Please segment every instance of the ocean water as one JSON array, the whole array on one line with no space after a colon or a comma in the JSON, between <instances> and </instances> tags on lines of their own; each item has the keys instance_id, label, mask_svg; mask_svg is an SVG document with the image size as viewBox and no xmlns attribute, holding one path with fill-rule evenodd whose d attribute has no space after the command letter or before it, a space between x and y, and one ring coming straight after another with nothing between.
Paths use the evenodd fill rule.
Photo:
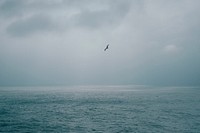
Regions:
<instances>
[{"instance_id":1,"label":"ocean water","mask_svg":"<svg viewBox=\"0 0 200 133\"><path fill-rule=\"evenodd\" d=\"M200 132L200 87L161 87L139 86L75 86L73 87L0 87L0 132L25 133L29 132L42 133L42 132L49 133L49 132L56 133L66 132L73 133L84 133L88 132L101 133L135 133L139 132L152 133L158 132L167 133L177 132L184 133L195 133Z\"/></svg>"}]
</instances>

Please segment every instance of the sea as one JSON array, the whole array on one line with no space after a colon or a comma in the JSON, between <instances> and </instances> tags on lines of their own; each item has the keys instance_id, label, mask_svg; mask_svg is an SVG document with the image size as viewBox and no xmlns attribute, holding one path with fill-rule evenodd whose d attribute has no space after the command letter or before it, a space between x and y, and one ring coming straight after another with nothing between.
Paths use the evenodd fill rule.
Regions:
<instances>
[{"instance_id":1,"label":"sea","mask_svg":"<svg viewBox=\"0 0 200 133\"><path fill-rule=\"evenodd\" d=\"M169 87L134 85L128 85L124 86L73 86L29 87L0 87L0 132L3 133L200 133L200 87Z\"/></svg>"}]
</instances>

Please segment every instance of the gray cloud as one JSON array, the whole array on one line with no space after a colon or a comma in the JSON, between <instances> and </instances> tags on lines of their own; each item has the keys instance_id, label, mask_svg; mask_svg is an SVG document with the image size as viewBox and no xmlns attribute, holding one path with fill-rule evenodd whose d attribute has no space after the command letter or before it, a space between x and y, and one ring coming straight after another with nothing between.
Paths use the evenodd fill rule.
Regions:
<instances>
[{"instance_id":1,"label":"gray cloud","mask_svg":"<svg viewBox=\"0 0 200 133\"><path fill-rule=\"evenodd\" d=\"M2 2L1 0L0 7L0 16L10 17L14 17L15 15L20 14L20 13L23 9L24 3L22 0L17 1L13 0L3 0Z\"/></svg>"},{"instance_id":2,"label":"gray cloud","mask_svg":"<svg viewBox=\"0 0 200 133\"><path fill-rule=\"evenodd\" d=\"M82 28L89 29L93 29L105 27L110 28L108 27L118 26L128 12L130 8L130 1L123 2L119 1L112 1L103 2L99 1L95 2L89 2L89 5L86 0L81 2L77 1L48 1L44 2L40 1L25 1L21 0L17 3L11 0L12 1L4 1L1 6L0 10L2 10L4 16L13 16L12 22L8 25L7 30L9 34L17 36L29 35L36 32L41 31L55 30L56 31L61 30L59 31L64 31L72 29L78 26Z\"/></svg>"},{"instance_id":3,"label":"gray cloud","mask_svg":"<svg viewBox=\"0 0 200 133\"><path fill-rule=\"evenodd\" d=\"M101 28L106 26L107 27L111 27L117 25L121 22L128 12L130 7L130 2L124 3L118 1L114 1L116 2L110 4L109 7L109 8L102 9L93 11L88 9L81 12L73 17L73 20L76 25L83 27L95 29L96 28Z\"/></svg>"},{"instance_id":4,"label":"gray cloud","mask_svg":"<svg viewBox=\"0 0 200 133\"><path fill-rule=\"evenodd\" d=\"M77 0L69 1L57 0L59 1L50 0L46 1L32 0L21 0L17 3L13 0L9 1L1 1L0 4L0 65L0 85L18 85L65 84L141 84L164 85L199 85L200 73L199 75L200 61L199 63L200 53L199 37L200 31L199 25L200 19L200 15L199 8L200 2L196 0L169 1L161 0L152 1L144 0L133 1L129 0L121 1L123 0L93 1L85 0L81 1ZM107 43L110 43L109 51L104 52L103 50Z\"/></svg>"},{"instance_id":5,"label":"gray cloud","mask_svg":"<svg viewBox=\"0 0 200 133\"><path fill-rule=\"evenodd\" d=\"M7 32L11 34L11 35L18 36L22 36L26 35L25 36L30 34L35 33L38 31L47 31L45 30L50 31L54 26L52 22L51 24L51 20L46 16L42 15L36 15L26 19L20 20L18 20L10 24L7 28Z\"/></svg>"}]
</instances>

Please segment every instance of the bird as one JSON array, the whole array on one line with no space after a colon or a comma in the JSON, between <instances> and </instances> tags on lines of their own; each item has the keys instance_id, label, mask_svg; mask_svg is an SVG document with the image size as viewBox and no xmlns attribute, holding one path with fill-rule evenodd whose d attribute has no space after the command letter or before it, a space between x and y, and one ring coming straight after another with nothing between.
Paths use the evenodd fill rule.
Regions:
<instances>
[{"instance_id":1,"label":"bird","mask_svg":"<svg viewBox=\"0 0 200 133\"><path fill-rule=\"evenodd\" d=\"M109 45L109 43L104 50L105 51L108 49Z\"/></svg>"}]
</instances>

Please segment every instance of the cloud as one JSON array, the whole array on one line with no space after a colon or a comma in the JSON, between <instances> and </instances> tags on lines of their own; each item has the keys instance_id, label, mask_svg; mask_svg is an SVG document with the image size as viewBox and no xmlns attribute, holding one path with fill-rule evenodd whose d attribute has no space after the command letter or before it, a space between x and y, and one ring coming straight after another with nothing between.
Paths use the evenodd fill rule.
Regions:
<instances>
[{"instance_id":1,"label":"cloud","mask_svg":"<svg viewBox=\"0 0 200 133\"><path fill-rule=\"evenodd\" d=\"M175 45L171 45L173 44L169 45L168 45L164 47L164 52L165 52L169 54L173 54L178 52L179 50L179 48Z\"/></svg>"},{"instance_id":2,"label":"cloud","mask_svg":"<svg viewBox=\"0 0 200 133\"><path fill-rule=\"evenodd\" d=\"M200 15L199 8L200 2L197 0L168 1L162 0L148 1L150 0L105 0L107 1L97 0L93 1L89 0L47 0L43 1L39 0L21 0L17 1L11 0L2 0L0 3L0 61L0 85L5 84L23 84L24 82L28 84L58 84L79 84L151 84L199 84L195 79L199 79L199 69L200 65L199 61L200 53L199 29ZM107 43L110 43L109 51L104 52L103 50Z\"/></svg>"},{"instance_id":3,"label":"cloud","mask_svg":"<svg viewBox=\"0 0 200 133\"><path fill-rule=\"evenodd\" d=\"M126 15L128 12L130 8L130 1L123 2L117 1L113 2L115 1L102 2L98 1L96 3L94 2L89 2L89 4L88 4L84 2L83 5L76 14L75 14L67 21L72 21L74 27L79 26L77 27L89 29L95 30L94 29L98 30L100 28L107 28L115 26L120 24L120 23ZM75 8L77 6L76 4ZM111 3L112 2L114 3Z\"/></svg>"},{"instance_id":4,"label":"cloud","mask_svg":"<svg viewBox=\"0 0 200 133\"><path fill-rule=\"evenodd\" d=\"M12 35L15 36L26 36L31 34L36 33L39 31L50 31L54 26L50 19L47 16L43 15L34 15L29 18L21 19L17 20L9 25L7 28L7 32Z\"/></svg>"},{"instance_id":5,"label":"cloud","mask_svg":"<svg viewBox=\"0 0 200 133\"><path fill-rule=\"evenodd\" d=\"M128 13L131 6L130 1L126 0L125 2L117 1L116 0L113 4L113 0L105 2L98 1L94 2L82 1L83 2L75 1L57 1L57 2L49 0L44 2L42 1L29 1L19 0L19 3L13 1L7 0L9 1L3 1L0 8L3 12L2 13L3 16L10 16L11 21L9 23L5 24L7 32L13 36L20 36L20 37L43 31L59 31L63 32L68 31L74 28L82 28L90 30L97 30L100 28L113 28L117 26L121 23Z\"/></svg>"},{"instance_id":6,"label":"cloud","mask_svg":"<svg viewBox=\"0 0 200 133\"><path fill-rule=\"evenodd\" d=\"M62 1L63 0L58 0L54 1L50 0L43 1L37 0L17 0L19 1L11 0L2 0L0 3L0 16L2 17L9 18L16 17L20 17L24 16L28 14L35 13L43 13L47 12L51 10L55 10L61 8L63 6Z\"/></svg>"},{"instance_id":7,"label":"cloud","mask_svg":"<svg viewBox=\"0 0 200 133\"><path fill-rule=\"evenodd\" d=\"M24 6L24 1L20 0L19 1L9 0L2 0L0 3L0 16L9 17L13 17L18 14L20 14L20 13L24 8L25 4Z\"/></svg>"}]
</instances>

